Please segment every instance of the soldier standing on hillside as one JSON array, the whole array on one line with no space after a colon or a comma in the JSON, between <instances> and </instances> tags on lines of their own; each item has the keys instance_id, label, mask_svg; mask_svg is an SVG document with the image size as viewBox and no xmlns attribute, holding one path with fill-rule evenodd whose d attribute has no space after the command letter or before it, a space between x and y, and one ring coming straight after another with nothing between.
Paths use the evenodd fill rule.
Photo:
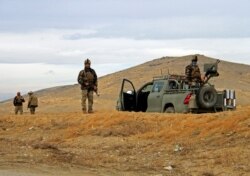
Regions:
<instances>
[{"instance_id":1,"label":"soldier standing on hillside","mask_svg":"<svg viewBox=\"0 0 250 176\"><path fill-rule=\"evenodd\" d=\"M38 99L31 90L28 94L29 95L28 108L30 109L30 113L33 114L35 114L35 110L38 106Z\"/></svg>"},{"instance_id":2,"label":"soldier standing on hillside","mask_svg":"<svg viewBox=\"0 0 250 176\"><path fill-rule=\"evenodd\" d=\"M23 97L22 97L20 92L17 92L17 95L14 97L13 104L15 107L15 114L17 115L20 110L20 114L23 114L23 104L25 101Z\"/></svg>"},{"instance_id":3,"label":"soldier standing on hillside","mask_svg":"<svg viewBox=\"0 0 250 176\"><path fill-rule=\"evenodd\" d=\"M185 73L187 81L188 82L190 86L194 86L195 87L200 85L203 81L202 77L201 76L200 70L197 64L198 60L198 57L195 55L190 65L186 66Z\"/></svg>"},{"instance_id":4,"label":"soldier standing on hillside","mask_svg":"<svg viewBox=\"0 0 250 176\"><path fill-rule=\"evenodd\" d=\"M91 61L88 59L86 59L84 63L84 70L81 70L78 76L78 82L81 86L82 94L82 109L83 113L93 113L93 93L96 92L97 92L97 76L95 70L90 67L91 65ZM88 99L88 110L87 112L86 105L86 99Z\"/></svg>"}]
</instances>

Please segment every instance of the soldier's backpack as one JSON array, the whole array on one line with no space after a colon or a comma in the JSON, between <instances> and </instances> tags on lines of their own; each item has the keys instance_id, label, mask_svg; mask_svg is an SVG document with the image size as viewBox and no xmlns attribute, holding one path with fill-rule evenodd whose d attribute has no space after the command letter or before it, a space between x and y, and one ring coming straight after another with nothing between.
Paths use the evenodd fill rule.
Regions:
<instances>
[{"instance_id":1,"label":"soldier's backpack","mask_svg":"<svg viewBox=\"0 0 250 176\"><path fill-rule=\"evenodd\" d=\"M37 107L38 107L38 98L35 96L34 95L31 99L30 104L30 106Z\"/></svg>"}]
</instances>

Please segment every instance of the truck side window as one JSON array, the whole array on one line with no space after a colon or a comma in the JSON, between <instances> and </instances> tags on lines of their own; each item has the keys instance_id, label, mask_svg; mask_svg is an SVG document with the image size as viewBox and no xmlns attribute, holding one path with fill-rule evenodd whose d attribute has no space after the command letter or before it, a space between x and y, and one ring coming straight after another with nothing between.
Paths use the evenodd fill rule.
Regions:
<instances>
[{"instance_id":1,"label":"truck side window","mask_svg":"<svg viewBox=\"0 0 250 176\"><path fill-rule=\"evenodd\" d=\"M152 92L160 92L162 89L164 85L164 82L155 82L153 86L153 88Z\"/></svg>"},{"instance_id":2,"label":"truck side window","mask_svg":"<svg viewBox=\"0 0 250 176\"><path fill-rule=\"evenodd\" d=\"M152 89L152 84L150 84L146 86L140 91L143 92L150 92Z\"/></svg>"},{"instance_id":3,"label":"truck side window","mask_svg":"<svg viewBox=\"0 0 250 176\"><path fill-rule=\"evenodd\" d=\"M169 81L169 89L178 89L178 84L174 81Z\"/></svg>"}]
</instances>

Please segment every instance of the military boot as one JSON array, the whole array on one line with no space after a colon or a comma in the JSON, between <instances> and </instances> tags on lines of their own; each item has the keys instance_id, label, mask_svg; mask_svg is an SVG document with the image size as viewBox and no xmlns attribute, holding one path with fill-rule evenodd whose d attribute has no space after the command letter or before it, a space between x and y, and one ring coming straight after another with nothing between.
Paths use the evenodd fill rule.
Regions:
<instances>
[{"instance_id":1,"label":"military boot","mask_svg":"<svg viewBox=\"0 0 250 176\"><path fill-rule=\"evenodd\" d=\"M89 110L88 113L94 113L93 110Z\"/></svg>"}]
</instances>

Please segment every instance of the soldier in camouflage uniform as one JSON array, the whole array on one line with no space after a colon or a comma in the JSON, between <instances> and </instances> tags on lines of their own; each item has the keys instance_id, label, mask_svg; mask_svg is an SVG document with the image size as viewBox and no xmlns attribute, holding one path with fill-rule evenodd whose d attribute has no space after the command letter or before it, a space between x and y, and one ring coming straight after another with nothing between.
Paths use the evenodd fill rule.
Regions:
<instances>
[{"instance_id":1,"label":"soldier in camouflage uniform","mask_svg":"<svg viewBox=\"0 0 250 176\"><path fill-rule=\"evenodd\" d=\"M29 95L28 108L30 109L30 113L33 114L35 114L35 111L38 106L38 99L31 90L28 94Z\"/></svg>"},{"instance_id":2,"label":"soldier in camouflage uniform","mask_svg":"<svg viewBox=\"0 0 250 176\"><path fill-rule=\"evenodd\" d=\"M20 92L17 92L17 95L14 97L13 104L15 107L15 114L17 115L20 110L20 114L23 114L23 104L25 101L23 97L22 97Z\"/></svg>"},{"instance_id":3,"label":"soldier in camouflage uniform","mask_svg":"<svg viewBox=\"0 0 250 176\"><path fill-rule=\"evenodd\" d=\"M93 96L94 92L97 92L97 76L95 70L90 67L91 66L91 62L88 58L84 63L85 67L84 70L81 70L78 76L78 82L81 86L82 94L82 109L83 113L93 113ZM88 111L86 108L86 99L88 99Z\"/></svg>"},{"instance_id":4,"label":"soldier in camouflage uniform","mask_svg":"<svg viewBox=\"0 0 250 176\"><path fill-rule=\"evenodd\" d=\"M187 81L190 86L195 87L199 86L203 81L201 75L200 70L197 64L198 60L197 56L193 56L195 57L193 58L191 64L186 67L185 72L186 77Z\"/></svg>"}]
</instances>

